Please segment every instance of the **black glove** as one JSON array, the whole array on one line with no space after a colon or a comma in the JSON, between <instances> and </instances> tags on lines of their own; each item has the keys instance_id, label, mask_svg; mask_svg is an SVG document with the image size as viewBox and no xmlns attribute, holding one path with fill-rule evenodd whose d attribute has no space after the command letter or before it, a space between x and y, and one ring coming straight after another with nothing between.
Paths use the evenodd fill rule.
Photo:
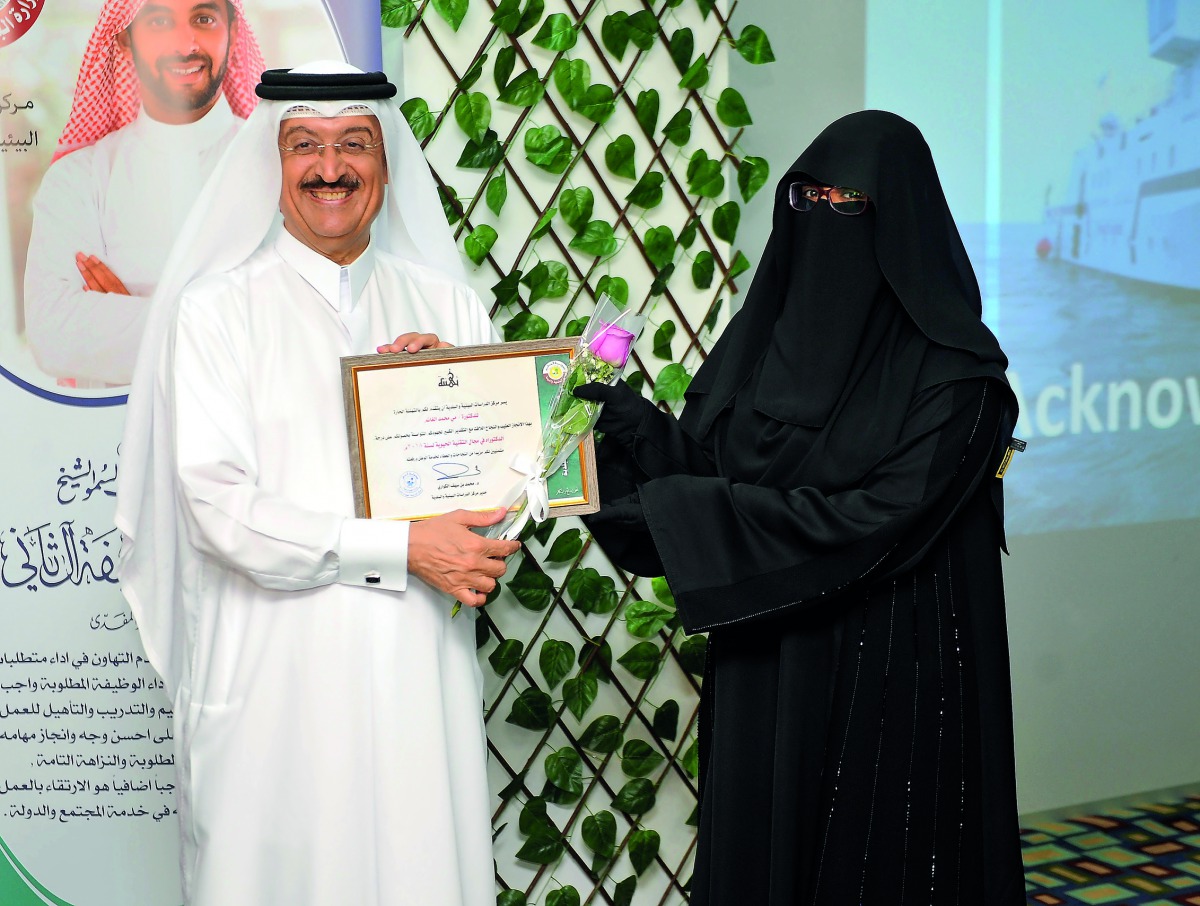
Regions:
<instances>
[{"instance_id":1,"label":"black glove","mask_svg":"<svg viewBox=\"0 0 1200 906\"><path fill-rule=\"evenodd\" d=\"M624 444L630 444L646 416L656 407L621 380L611 386L597 382L585 384L575 388L573 393L576 398L604 404L596 424L597 430L614 437Z\"/></svg>"},{"instance_id":2,"label":"black glove","mask_svg":"<svg viewBox=\"0 0 1200 906\"><path fill-rule=\"evenodd\" d=\"M627 496L616 499L611 504L603 505L598 512L582 517L589 530L617 529L627 531L633 530L649 532L639 496L636 492Z\"/></svg>"}]
</instances>

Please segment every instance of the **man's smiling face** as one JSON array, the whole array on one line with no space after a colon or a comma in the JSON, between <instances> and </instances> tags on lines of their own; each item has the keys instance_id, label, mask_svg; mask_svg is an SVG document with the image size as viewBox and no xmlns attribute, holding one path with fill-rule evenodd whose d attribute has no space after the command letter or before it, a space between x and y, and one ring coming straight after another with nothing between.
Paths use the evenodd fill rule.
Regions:
<instances>
[{"instance_id":1,"label":"man's smiling face","mask_svg":"<svg viewBox=\"0 0 1200 906\"><path fill-rule=\"evenodd\" d=\"M164 122L178 124L196 121L211 109L219 95L226 72L230 48L238 27L233 8L226 0L147 0L127 29L118 35L118 45L133 61L139 80L143 104L154 119Z\"/></svg>"},{"instance_id":2,"label":"man's smiling face","mask_svg":"<svg viewBox=\"0 0 1200 906\"><path fill-rule=\"evenodd\" d=\"M280 207L285 228L299 240L324 256L344 266L357 258L369 243L370 227L383 205L387 173L379 121L372 115L331 117L305 117L286 119L281 123L279 137L282 177Z\"/></svg>"}]
</instances>

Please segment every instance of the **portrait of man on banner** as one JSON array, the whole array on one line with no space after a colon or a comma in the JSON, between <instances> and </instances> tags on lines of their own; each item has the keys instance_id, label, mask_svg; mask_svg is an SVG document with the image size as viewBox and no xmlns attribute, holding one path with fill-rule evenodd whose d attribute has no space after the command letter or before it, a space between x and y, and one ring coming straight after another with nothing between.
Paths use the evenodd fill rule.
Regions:
<instances>
[{"instance_id":1,"label":"portrait of man on banner","mask_svg":"<svg viewBox=\"0 0 1200 906\"><path fill-rule=\"evenodd\" d=\"M128 384L151 295L174 238L215 162L255 103L253 88L265 62L240 0L108 0L101 12L80 67L70 115L33 205L34 215L24 285L26 335L38 366L61 384L83 387Z\"/></svg>"}]
</instances>

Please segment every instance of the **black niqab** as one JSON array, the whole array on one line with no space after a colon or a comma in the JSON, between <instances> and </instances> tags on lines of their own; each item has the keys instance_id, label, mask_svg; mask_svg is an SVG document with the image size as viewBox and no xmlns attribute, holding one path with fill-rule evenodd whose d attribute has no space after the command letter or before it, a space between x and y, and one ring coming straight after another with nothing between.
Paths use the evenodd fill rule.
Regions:
<instances>
[{"instance_id":1,"label":"black niqab","mask_svg":"<svg viewBox=\"0 0 1200 906\"><path fill-rule=\"evenodd\" d=\"M773 422L823 430L797 433L792 445L777 446L770 462L750 449L742 468L729 464L742 480L795 478L828 491L854 482L896 438L908 401L914 393L942 382L990 376L1003 382L1007 361L996 340L981 320L980 291L944 196L928 146L915 126L898 116L884 111L863 111L840 118L822 132L781 179L776 192L772 234L743 309L735 317L691 384L682 427L702 439L737 396L751 395L755 415L734 416L738 434L751 442ZM869 209L861 215L839 215L824 199L808 212L796 212L787 201L790 183L809 179L822 185L856 188L871 197ZM726 445L726 456L739 459L739 444ZM789 475L779 474L784 461L791 463ZM758 434L750 434L758 415Z\"/></svg>"}]
</instances>

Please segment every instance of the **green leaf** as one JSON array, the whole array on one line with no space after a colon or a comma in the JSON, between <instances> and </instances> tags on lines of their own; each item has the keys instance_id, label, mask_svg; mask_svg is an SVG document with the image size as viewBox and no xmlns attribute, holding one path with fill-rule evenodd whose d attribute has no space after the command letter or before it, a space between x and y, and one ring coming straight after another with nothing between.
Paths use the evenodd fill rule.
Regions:
<instances>
[{"instance_id":1,"label":"green leaf","mask_svg":"<svg viewBox=\"0 0 1200 906\"><path fill-rule=\"evenodd\" d=\"M562 13L555 13L546 18L538 32L532 40L533 44L555 52L563 52L574 47L578 39L578 30L572 23L569 17Z\"/></svg>"},{"instance_id":2,"label":"green leaf","mask_svg":"<svg viewBox=\"0 0 1200 906\"><path fill-rule=\"evenodd\" d=\"M584 229L571 240L569 247L587 254L599 257L608 257L616 252L618 245L612 226L606 222L598 220L593 220L588 223Z\"/></svg>"},{"instance_id":3,"label":"green leaf","mask_svg":"<svg viewBox=\"0 0 1200 906\"><path fill-rule=\"evenodd\" d=\"M741 251L737 251L731 264L729 269L728 278L732 280L748 270L751 266L749 261Z\"/></svg>"},{"instance_id":4,"label":"green leaf","mask_svg":"<svg viewBox=\"0 0 1200 906\"><path fill-rule=\"evenodd\" d=\"M496 132L492 130L488 130L484 137L483 143L477 143L472 140L468 140L457 163L457 167L472 169L489 169L503 160L505 152L503 146L499 141Z\"/></svg>"},{"instance_id":5,"label":"green leaf","mask_svg":"<svg viewBox=\"0 0 1200 906\"><path fill-rule=\"evenodd\" d=\"M497 897L497 906L527 906L527 900L523 891L513 889L509 889L501 892Z\"/></svg>"},{"instance_id":6,"label":"green leaf","mask_svg":"<svg viewBox=\"0 0 1200 906\"><path fill-rule=\"evenodd\" d=\"M544 261L538 263L521 281L530 288L528 304L532 305L537 301L543 298L560 298L566 294L569 288L567 268L565 264L555 261Z\"/></svg>"},{"instance_id":7,"label":"green leaf","mask_svg":"<svg viewBox=\"0 0 1200 906\"><path fill-rule=\"evenodd\" d=\"M703 676L707 645L707 637L702 635L696 635L688 638L679 648L679 661L684 670L693 675L699 677Z\"/></svg>"},{"instance_id":8,"label":"green leaf","mask_svg":"<svg viewBox=\"0 0 1200 906\"><path fill-rule=\"evenodd\" d=\"M659 603L636 600L626 606L624 613L627 631L636 637L647 638L659 632L675 614L675 610L666 608Z\"/></svg>"},{"instance_id":9,"label":"green leaf","mask_svg":"<svg viewBox=\"0 0 1200 906\"><path fill-rule=\"evenodd\" d=\"M563 190L558 199L558 205L562 218L571 229L577 234L587 226L594 208L594 192L588 187L584 186L577 188Z\"/></svg>"},{"instance_id":10,"label":"green leaf","mask_svg":"<svg viewBox=\"0 0 1200 906\"><path fill-rule=\"evenodd\" d=\"M679 87L686 90L698 90L706 85L709 79L709 72L706 57L702 54L695 60L684 74L679 83Z\"/></svg>"},{"instance_id":11,"label":"green leaf","mask_svg":"<svg viewBox=\"0 0 1200 906\"><path fill-rule=\"evenodd\" d=\"M649 829L640 829L631 835L628 845L630 860L636 874L640 875L654 860L658 854L661 840L659 835L656 831Z\"/></svg>"},{"instance_id":12,"label":"green leaf","mask_svg":"<svg viewBox=\"0 0 1200 906\"><path fill-rule=\"evenodd\" d=\"M521 107L530 107L535 105L544 97L545 89L536 70L531 68L526 70L508 83L499 93L498 100L511 105Z\"/></svg>"},{"instance_id":13,"label":"green leaf","mask_svg":"<svg viewBox=\"0 0 1200 906\"><path fill-rule=\"evenodd\" d=\"M447 185L438 187L438 193L448 224L452 225L457 222L462 218L462 210L456 190L452 187Z\"/></svg>"},{"instance_id":14,"label":"green leaf","mask_svg":"<svg viewBox=\"0 0 1200 906\"><path fill-rule=\"evenodd\" d=\"M519 0L502 0L499 4L491 17L491 22L504 34L510 34L515 29L520 17L520 5Z\"/></svg>"},{"instance_id":15,"label":"green leaf","mask_svg":"<svg viewBox=\"0 0 1200 906\"><path fill-rule=\"evenodd\" d=\"M582 763L579 753L573 748L568 746L551 753L545 758L544 765L546 777L553 785L564 791L577 795L582 794Z\"/></svg>"},{"instance_id":16,"label":"green leaf","mask_svg":"<svg viewBox=\"0 0 1200 906\"><path fill-rule=\"evenodd\" d=\"M626 22L630 40L640 51L648 51L652 48L657 37L659 27L657 17L649 10L644 9L629 16Z\"/></svg>"},{"instance_id":17,"label":"green leaf","mask_svg":"<svg viewBox=\"0 0 1200 906\"><path fill-rule=\"evenodd\" d=\"M652 723L653 732L660 740L672 741L677 737L680 708L678 702L673 699L669 699L656 709Z\"/></svg>"},{"instance_id":18,"label":"green leaf","mask_svg":"<svg viewBox=\"0 0 1200 906\"><path fill-rule=\"evenodd\" d=\"M644 174L626 198L630 203L646 209L652 209L661 203L664 194L663 189L664 178L663 174L655 171L650 171Z\"/></svg>"},{"instance_id":19,"label":"green leaf","mask_svg":"<svg viewBox=\"0 0 1200 906\"><path fill-rule=\"evenodd\" d=\"M669 53L678 71L681 75L687 72L691 65L694 53L694 37L691 29L685 27L677 30L671 36L668 43Z\"/></svg>"},{"instance_id":20,"label":"green leaf","mask_svg":"<svg viewBox=\"0 0 1200 906\"><path fill-rule=\"evenodd\" d=\"M622 134L607 146L605 153L605 161L609 170L616 175L631 179L636 178L635 159L636 148L632 138L627 134Z\"/></svg>"},{"instance_id":21,"label":"green leaf","mask_svg":"<svg viewBox=\"0 0 1200 906\"><path fill-rule=\"evenodd\" d=\"M602 125L609 120L615 111L616 103L614 92L609 86L602 84L592 84L586 90L575 108L581 115L595 123Z\"/></svg>"},{"instance_id":22,"label":"green leaf","mask_svg":"<svg viewBox=\"0 0 1200 906\"><path fill-rule=\"evenodd\" d=\"M612 660L612 653L610 644L600 636L595 636L582 645L577 660L581 671L594 675L602 682L610 682L609 674L611 670Z\"/></svg>"},{"instance_id":23,"label":"green leaf","mask_svg":"<svg viewBox=\"0 0 1200 906\"><path fill-rule=\"evenodd\" d=\"M553 722L551 699L548 694L534 687L530 687L521 692L514 701L506 722L530 730L548 730Z\"/></svg>"},{"instance_id":24,"label":"green leaf","mask_svg":"<svg viewBox=\"0 0 1200 906\"><path fill-rule=\"evenodd\" d=\"M714 198L718 196L724 191L725 183L720 160L709 158L706 151L702 148L692 154L687 170L687 175L689 186L689 193L704 197Z\"/></svg>"},{"instance_id":25,"label":"green leaf","mask_svg":"<svg viewBox=\"0 0 1200 906\"><path fill-rule=\"evenodd\" d=\"M653 355L671 362L674 358L671 350L671 343L676 331L676 326L672 320L668 319L659 326L655 333L653 343Z\"/></svg>"},{"instance_id":26,"label":"green leaf","mask_svg":"<svg viewBox=\"0 0 1200 906\"><path fill-rule=\"evenodd\" d=\"M556 87L560 94L572 110L576 109L583 97L591 80L591 70L587 62L583 60L570 60L562 58L553 66L553 76Z\"/></svg>"},{"instance_id":27,"label":"green leaf","mask_svg":"<svg viewBox=\"0 0 1200 906\"><path fill-rule=\"evenodd\" d=\"M420 141L432 134L436 126L436 119L431 112L426 101L419 97L413 97L404 102L400 108L415 138Z\"/></svg>"},{"instance_id":28,"label":"green leaf","mask_svg":"<svg viewBox=\"0 0 1200 906\"><path fill-rule=\"evenodd\" d=\"M623 736L620 720L612 715L603 715L592 721L579 738L579 745L586 750L600 754L609 754L616 751L620 747Z\"/></svg>"},{"instance_id":29,"label":"green leaf","mask_svg":"<svg viewBox=\"0 0 1200 906\"><path fill-rule=\"evenodd\" d=\"M605 294L609 295L618 306L623 307L629 303L629 289L627 281L623 278L606 275L599 280L596 287L597 298Z\"/></svg>"},{"instance_id":30,"label":"green leaf","mask_svg":"<svg viewBox=\"0 0 1200 906\"><path fill-rule=\"evenodd\" d=\"M463 244L465 253L476 266L480 265L487 256L498 238L497 231L489 225L484 224L475 228L465 239Z\"/></svg>"},{"instance_id":31,"label":"green leaf","mask_svg":"<svg viewBox=\"0 0 1200 906\"><path fill-rule=\"evenodd\" d=\"M533 611L540 611L548 607L553 596L553 583L533 557L526 552L520 565L508 582L508 589L515 595L522 606ZM504 326L505 340L541 338L548 334L548 326L540 338L528 336L527 322L532 318L544 321L531 313L523 311ZM526 319L517 324L520 319Z\"/></svg>"},{"instance_id":32,"label":"green leaf","mask_svg":"<svg viewBox=\"0 0 1200 906\"><path fill-rule=\"evenodd\" d=\"M492 625L490 619L483 619L484 614L479 614L479 618L475 621L475 645L477 651L486 645L490 638ZM497 588L501 584L497 582Z\"/></svg>"},{"instance_id":33,"label":"green leaf","mask_svg":"<svg viewBox=\"0 0 1200 906\"><path fill-rule=\"evenodd\" d=\"M418 10L413 0L382 0L381 7L381 22L383 26L390 28L403 28L415 21L418 17Z\"/></svg>"},{"instance_id":34,"label":"green leaf","mask_svg":"<svg viewBox=\"0 0 1200 906\"><path fill-rule=\"evenodd\" d=\"M738 174L737 181L743 200L747 202L764 186L769 177L769 164L764 158L751 156L743 158L738 168Z\"/></svg>"},{"instance_id":35,"label":"green leaf","mask_svg":"<svg viewBox=\"0 0 1200 906\"><path fill-rule=\"evenodd\" d=\"M619 658L618 662L629 672L637 678L644 681L650 679L660 667L662 650L652 642L644 641L635 645Z\"/></svg>"},{"instance_id":36,"label":"green leaf","mask_svg":"<svg viewBox=\"0 0 1200 906\"><path fill-rule=\"evenodd\" d=\"M501 305L507 305L520 300L519 289L519 282L523 273L519 270L515 269L490 288L497 302Z\"/></svg>"},{"instance_id":37,"label":"green leaf","mask_svg":"<svg viewBox=\"0 0 1200 906\"><path fill-rule=\"evenodd\" d=\"M516 29L510 33L510 37L517 38L534 27L541 18L544 12L544 0L529 0L523 11Z\"/></svg>"},{"instance_id":38,"label":"green leaf","mask_svg":"<svg viewBox=\"0 0 1200 906\"><path fill-rule=\"evenodd\" d=\"M640 92L636 101L635 114L638 122L647 136L653 136L656 129L660 111L660 96L657 90L652 88L648 90Z\"/></svg>"},{"instance_id":39,"label":"green leaf","mask_svg":"<svg viewBox=\"0 0 1200 906\"><path fill-rule=\"evenodd\" d=\"M676 606L674 596L670 589L666 577L660 577L651 578L651 587L657 599L664 604L674 609Z\"/></svg>"},{"instance_id":40,"label":"green leaf","mask_svg":"<svg viewBox=\"0 0 1200 906\"><path fill-rule=\"evenodd\" d=\"M605 17L601 29L601 39L605 47L613 57L620 61L622 60L630 39L629 30L627 23L628 15L625 11L617 11Z\"/></svg>"},{"instance_id":41,"label":"green leaf","mask_svg":"<svg viewBox=\"0 0 1200 906\"><path fill-rule=\"evenodd\" d=\"M595 855L606 859L612 857L615 851L616 820L613 814L606 809L584 817L582 824L582 835L584 843Z\"/></svg>"},{"instance_id":42,"label":"green leaf","mask_svg":"<svg viewBox=\"0 0 1200 906\"><path fill-rule=\"evenodd\" d=\"M674 263L669 263L656 274L649 291L649 296L658 296L664 294L676 267Z\"/></svg>"},{"instance_id":43,"label":"green leaf","mask_svg":"<svg viewBox=\"0 0 1200 906\"><path fill-rule=\"evenodd\" d=\"M576 609L584 613L602 614L611 612L616 608L618 601L614 580L609 576L603 576L591 567L581 567L573 572L567 581L566 589L574 604Z\"/></svg>"},{"instance_id":44,"label":"green leaf","mask_svg":"<svg viewBox=\"0 0 1200 906\"><path fill-rule=\"evenodd\" d=\"M723 298L718 298L715 304L714 304L702 325L702 330L710 332L715 329L718 317L720 313L724 300Z\"/></svg>"},{"instance_id":45,"label":"green leaf","mask_svg":"<svg viewBox=\"0 0 1200 906\"><path fill-rule=\"evenodd\" d=\"M713 213L712 222L714 233L718 238L729 243L734 242L740 222L741 210L740 205L734 201L728 201L716 208Z\"/></svg>"},{"instance_id":46,"label":"green leaf","mask_svg":"<svg viewBox=\"0 0 1200 906\"><path fill-rule=\"evenodd\" d=\"M592 673L581 673L576 676L566 680L563 685L564 702L576 719L582 721L584 716L595 700L598 692L598 680Z\"/></svg>"},{"instance_id":47,"label":"green leaf","mask_svg":"<svg viewBox=\"0 0 1200 906\"><path fill-rule=\"evenodd\" d=\"M699 217L691 217L681 232L678 241L680 246L685 249L689 249L694 242L699 228Z\"/></svg>"},{"instance_id":48,"label":"green leaf","mask_svg":"<svg viewBox=\"0 0 1200 906\"><path fill-rule=\"evenodd\" d=\"M671 118L663 129L663 133L667 140L680 147L686 145L690 139L692 113L685 108L679 111Z\"/></svg>"},{"instance_id":49,"label":"green leaf","mask_svg":"<svg viewBox=\"0 0 1200 906\"><path fill-rule=\"evenodd\" d=\"M715 259L709 251L701 251L692 262L692 278L696 289L706 289L711 287L715 273Z\"/></svg>"},{"instance_id":50,"label":"green leaf","mask_svg":"<svg viewBox=\"0 0 1200 906\"><path fill-rule=\"evenodd\" d=\"M618 792L611 805L618 810L634 816L643 814L651 809L655 803L656 795L654 785L646 778L636 778L627 782Z\"/></svg>"},{"instance_id":51,"label":"green leaf","mask_svg":"<svg viewBox=\"0 0 1200 906\"><path fill-rule=\"evenodd\" d=\"M460 79L457 86L460 92L465 93L469 91L482 75L484 65L489 55L485 53L475 60L464 75Z\"/></svg>"},{"instance_id":52,"label":"green leaf","mask_svg":"<svg viewBox=\"0 0 1200 906\"><path fill-rule=\"evenodd\" d=\"M562 855L565 848L561 836L555 837L530 837L518 851L516 855L518 859L537 864L549 865L557 861Z\"/></svg>"},{"instance_id":53,"label":"green leaf","mask_svg":"<svg viewBox=\"0 0 1200 906\"><path fill-rule=\"evenodd\" d=\"M684 769L692 778L697 778L699 769L698 758L698 741L693 739L693 742L684 754L681 760L681 765Z\"/></svg>"},{"instance_id":54,"label":"green leaf","mask_svg":"<svg viewBox=\"0 0 1200 906\"><path fill-rule=\"evenodd\" d=\"M454 115L459 126L468 137L478 143L482 143L489 127L492 113L490 102L487 96L480 92L474 92L459 95L454 104Z\"/></svg>"},{"instance_id":55,"label":"green leaf","mask_svg":"<svg viewBox=\"0 0 1200 906\"><path fill-rule=\"evenodd\" d=\"M568 885L547 893L545 901L545 906L579 906L580 902L580 896L575 887Z\"/></svg>"},{"instance_id":56,"label":"green leaf","mask_svg":"<svg viewBox=\"0 0 1200 906\"><path fill-rule=\"evenodd\" d=\"M664 400L670 402L681 400L692 378L680 363L671 363L664 367L656 379L652 400L656 402Z\"/></svg>"},{"instance_id":57,"label":"green leaf","mask_svg":"<svg viewBox=\"0 0 1200 906\"><path fill-rule=\"evenodd\" d=\"M642 390L645 386L646 380L644 373L639 370L626 375L625 380L626 384L633 390L640 395Z\"/></svg>"},{"instance_id":58,"label":"green leaf","mask_svg":"<svg viewBox=\"0 0 1200 906\"><path fill-rule=\"evenodd\" d=\"M727 87L721 93L716 108L718 118L727 126L735 128L752 125L753 121L743 97L735 88Z\"/></svg>"},{"instance_id":59,"label":"green leaf","mask_svg":"<svg viewBox=\"0 0 1200 906\"><path fill-rule=\"evenodd\" d=\"M588 318L577 318L569 321L564 330L563 336L568 337L577 337L581 335L586 327L588 322Z\"/></svg>"},{"instance_id":60,"label":"green leaf","mask_svg":"<svg viewBox=\"0 0 1200 906\"><path fill-rule=\"evenodd\" d=\"M574 661L575 651L568 642L551 639L546 639L541 646L539 657L539 667L547 683L549 689L553 690L568 674Z\"/></svg>"},{"instance_id":61,"label":"green leaf","mask_svg":"<svg viewBox=\"0 0 1200 906\"><path fill-rule=\"evenodd\" d=\"M524 650L523 644L519 640L510 638L501 643L488 657L489 663L498 676L504 676L513 670L519 663Z\"/></svg>"},{"instance_id":62,"label":"green leaf","mask_svg":"<svg viewBox=\"0 0 1200 906\"><path fill-rule=\"evenodd\" d=\"M614 890L613 897L613 906L631 906L634 893L636 892L637 880L637 876L630 876L617 884Z\"/></svg>"},{"instance_id":63,"label":"green leaf","mask_svg":"<svg viewBox=\"0 0 1200 906\"><path fill-rule=\"evenodd\" d=\"M516 52L514 47L509 45L502 48L496 56L493 73L497 91L503 91L508 84L516 62Z\"/></svg>"},{"instance_id":64,"label":"green leaf","mask_svg":"<svg viewBox=\"0 0 1200 906\"><path fill-rule=\"evenodd\" d=\"M457 32L467 11L468 5L468 0L430 0L436 12Z\"/></svg>"},{"instance_id":65,"label":"green leaf","mask_svg":"<svg viewBox=\"0 0 1200 906\"><path fill-rule=\"evenodd\" d=\"M643 242L647 258L658 268L663 268L672 262L674 256L676 244L674 235L670 227L665 225L650 228L643 236Z\"/></svg>"},{"instance_id":66,"label":"green leaf","mask_svg":"<svg viewBox=\"0 0 1200 906\"><path fill-rule=\"evenodd\" d=\"M519 584L515 574L508 587L528 610L543 610L550 602L553 583L543 573L539 579L531 574ZM525 311L519 313L503 326L503 331L506 342L531 339L543 339L549 336L549 325L545 319L531 312ZM540 606L532 606L534 602L542 602Z\"/></svg>"},{"instance_id":67,"label":"green leaf","mask_svg":"<svg viewBox=\"0 0 1200 906\"><path fill-rule=\"evenodd\" d=\"M650 774L664 760L664 756L648 743L640 739L631 739L626 742L622 751L621 760L622 771L629 777L644 777Z\"/></svg>"},{"instance_id":68,"label":"green leaf","mask_svg":"<svg viewBox=\"0 0 1200 906\"><path fill-rule=\"evenodd\" d=\"M518 826L521 833L526 836L553 837L559 836L559 832L548 814L546 801L541 797L531 797L523 806L520 813Z\"/></svg>"},{"instance_id":69,"label":"green leaf","mask_svg":"<svg viewBox=\"0 0 1200 906\"><path fill-rule=\"evenodd\" d=\"M702 18L706 20L711 12L715 9L716 0L697 0L697 4L701 12Z\"/></svg>"},{"instance_id":70,"label":"green leaf","mask_svg":"<svg viewBox=\"0 0 1200 906\"><path fill-rule=\"evenodd\" d=\"M772 62L776 59L766 33L758 26L752 24L745 26L735 44L736 48L743 58L752 64L758 65Z\"/></svg>"},{"instance_id":71,"label":"green leaf","mask_svg":"<svg viewBox=\"0 0 1200 906\"><path fill-rule=\"evenodd\" d=\"M571 528L562 532L556 539L545 559L549 562L566 562L574 559L582 549L582 539L580 530L576 528ZM563 265L563 275L565 283L566 269Z\"/></svg>"},{"instance_id":72,"label":"green leaf","mask_svg":"<svg viewBox=\"0 0 1200 906\"><path fill-rule=\"evenodd\" d=\"M487 186L485 198L487 206L494 214L499 215L503 208L507 198L507 184L506 173L502 170L498 175L490 180Z\"/></svg>"},{"instance_id":73,"label":"green leaf","mask_svg":"<svg viewBox=\"0 0 1200 906\"><path fill-rule=\"evenodd\" d=\"M535 240L541 237L547 232L556 212L555 208L551 207L539 217L538 221L536 222L530 235L530 240ZM529 278L528 276L523 282L528 282ZM531 278L533 273L531 270L530 276Z\"/></svg>"},{"instance_id":74,"label":"green leaf","mask_svg":"<svg viewBox=\"0 0 1200 906\"><path fill-rule=\"evenodd\" d=\"M571 160L573 150L570 140L554 126L549 124L538 128L531 128L525 132L524 142L527 159L536 166L551 173L562 174Z\"/></svg>"}]
</instances>

